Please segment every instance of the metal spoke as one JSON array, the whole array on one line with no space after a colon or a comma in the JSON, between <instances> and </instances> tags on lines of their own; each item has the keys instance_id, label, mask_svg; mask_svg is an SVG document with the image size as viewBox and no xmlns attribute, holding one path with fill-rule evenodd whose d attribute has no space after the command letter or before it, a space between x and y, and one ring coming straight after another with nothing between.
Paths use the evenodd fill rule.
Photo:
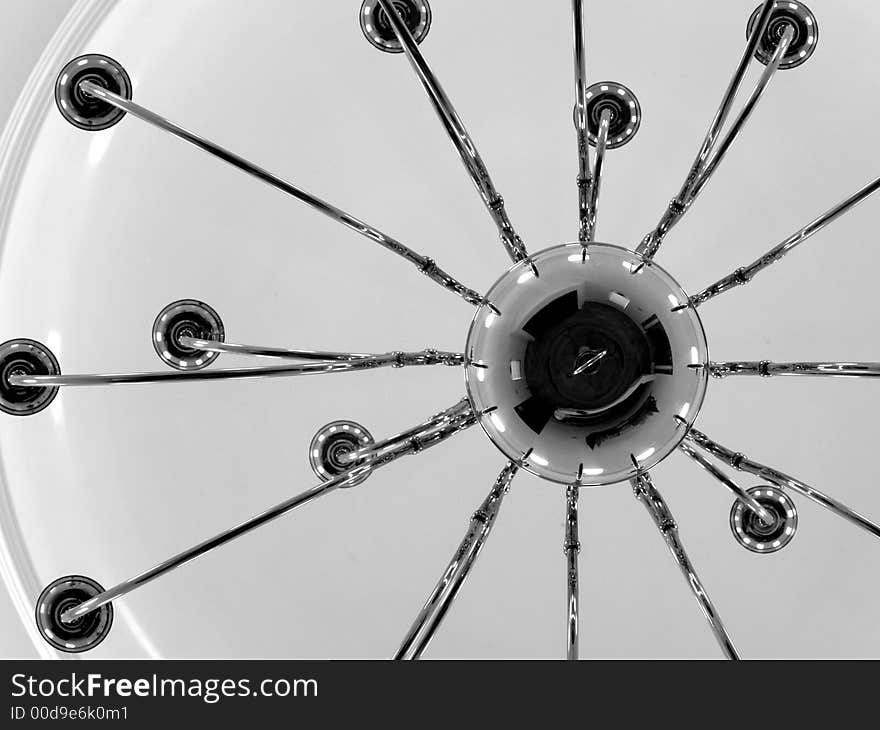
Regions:
<instances>
[{"instance_id":1,"label":"metal spoke","mask_svg":"<svg viewBox=\"0 0 880 730\"><path fill-rule=\"evenodd\" d=\"M106 374L13 375L9 375L8 382L15 387L86 387L128 384L162 383L215 380L231 380L288 377L339 373L390 367L398 368L410 365L462 364L454 361L458 356L454 353L432 353L427 351L420 353L392 353L345 361L326 361L306 364L281 365L272 367L186 371L172 371Z\"/></svg>"},{"instance_id":2,"label":"metal spoke","mask_svg":"<svg viewBox=\"0 0 880 730\"><path fill-rule=\"evenodd\" d=\"M90 81L82 81L79 88L86 94L97 97L108 103L205 151L244 172L297 199L410 262L433 281L456 294L475 306L481 305L484 299L479 293L465 286L438 266L432 259L417 253L402 243L344 211L280 178L249 161L195 134L130 100L124 98Z\"/></svg>"},{"instance_id":3,"label":"metal spoke","mask_svg":"<svg viewBox=\"0 0 880 730\"><path fill-rule=\"evenodd\" d=\"M200 339L182 335L178 340L182 346L204 351L260 357L302 360L351 362L361 360L389 360L395 368L411 365L429 365L442 364L452 366L464 365L464 354L429 349L415 352L394 351L390 353L378 354L365 354L284 349Z\"/></svg>"},{"instance_id":4,"label":"metal spoke","mask_svg":"<svg viewBox=\"0 0 880 730\"><path fill-rule=\"evenodd\" d=\"M503 500L519 467L510 461L503 469L486 498L473 516L467 531L459 546L399 647L394 659L419 659L432 638L473 565L491 530Z\"/></svg>"},{"instance_id":5,"label":"metal spoke","mask_svg":"<svg viewBox=\"0 0 880 730\"><path fill-rule=\"evenodd\" d=\"M587 81L584 22L583 17L583 0L572 0L574 33L575 104L573 116L575 129L577 134L579 169L577 181L579 205L579 241L585 244L592 240L590 229L589 208L590 191L593 179L589 156L589 143L586 106Z\"/></svg>"},{"instance_id":6,"label":"metal spoke","mask_svg":"<svg viewBox=\"0 0 880 730\"><path fill-rule=\"evenodd\" d=\"M770 377L775 376L821 376L845 378L869 378L880 377L880 363L872 362L793 362L779 363L763 360L765 361L747 361L710 363L710 373L718 379L736 375Z\"/></svg>"},{"instance_id":7,"label":"metal spoke","mask_svg":"<svg viewBox=\"0 0 880 730\"><path fill-rule=\"evenodd\" d=\"M579 656L579 615L578 611L579 605L578 556L580 549L578 530L578 509L579 487L571 484L567 489L566 496L566 523L564 548L567 564L567 660L577 660Z\"/></svg>"},{"instance_id":8,"label":"metal spoke","mask_svg":"<svg viewBox=\"0 0 880 730\"><path fill-rule=\"evenodd\" d=\"M736 498L748 506L752 511L756 513L762 522L767 525L773 524L776 519L773 514L761 505L756 499L719 469L711 462L684 442L680 447L682 451L702 467L733 493Z\"/></svg>"},{"instance_id":9,"label":"metal spoke","mask_svg":"<svg viewBox=\"0 0 880 730\"><path fill-rule=\"evenodd\" d=\"M185 347L210 352L276 358L317 361L350 361L374 357L374 355L366 353L349 353L322 351L298 350L275 348L243 344L235 344L223 341L201 339L188 336L180 336L178 340L179 344Z\"/></svg>"},{"instance_id":10,"label":"metal spoke","mask_svg":"<svg viewBox=\"0 0 880 730\"><path fill-rule=\"evenodd\" d=\"M158 564L149 570L123 582L64 612L61 616L61 621L70 622L81 617L212 550L225 544L277 518L362 476L403 456L416 453L439 443L476 423L476 418L465 399L443 413L444 418L441 427L433 425L385 454L381 459L364 462L337 476L285 501L254 517Z\"/></svg>"},{"instance_id":11,"label":"metal spoke","mask_svg":"<svg viewBox=\"0 0 880 730\"><path fill-rule=\"evenodd\" d=\"M672 200L656 228L647 234L636 250L648 260L653 258L667 234L683 215L686 210L689 195L692 188L699 178L715 146L718 137L730 113L731 108L759 42L766 29L775 4L775 0L764 0L761 13L748 40L747 44L736 70L730 82L697 156L677 196Z\"/></svg>"},{"instance_id":12,"label":"metal spoke","mask_svg":"<svg viewBox=\"0 0 880 730\"><path fill-rule=\"evenodd\" d=\"M714 297L738 286L746 284L758 273L781 259L799 245L859 204L880 189L880 178L877 178L851 196L792 235L747 266L741 268L722 278L699 293L691 297L690 305L698 306Z\"/></svg>"},{"instance_id":13,"label":"metal spoke","mask_svg":"<svg viewBox=\"0 0 880 730\"><path fill-rule=\"evenodd\" d=\"M880 537L880 526L861 515L850 508L809 485L776 469L752 460L743 454L724 447L696 429L690 429L687 440L736 469L756 476L783 489L787 488L800 494L852 523L876 537Z\"/></svg>"},{"instance_id":14,"label":"metal spoke","mask_svg":"<svg viewBox=\"0 0 880 730\"><path fill-rule=\"evenodd\" d=\"M601 115L597 139L596 151L588 204L587 219L588 242L592 242L595 238L599 199L603 169L611 120L611 112L606 109Z\"/></svg>"},{"instance_id":15,"label":"metal spoke","mask_svg":"<svg viewBox=\"0 0 880 730\"><path fill-rule=\"evenodd\" d=\"M515 262L525 259L528 255L522 241L515 231L506 211L504 200L498 192L476 147L450 100L424 58L417 43L390 0L378 0L386 13L392 28L405 53L426 91L451 140L456 148L499 232L502 243L511 259Z\"/></svg>"},{"instance_id":16,"label":"metal spoke","mask_svg":"<svg viewBox=\"0 0 880 730\"><path fill-rule=\"evenodd\" d=\"M664 539L688 584L690 589L697 600L712 630L719 645L727 658L734 660L739 659L738 653L693 566L680 539L676 522L664 499L656 488L647 472L642 472L630 481L636 497L646 508Z\"/></svg>"},{"instance_id":17,"label":"metal spoke","mask_svg":"<svg viewBox=\"0 0 880 730\"><path fill-rule=\"evenodd\" d=\"M770 62L762 73L754 90L722 141L718 144L718 148L704 167L696 180L691 187L684 207L688 209L699 195L749 120L770 82L778 70L783 59L794 39L795 31L794 26L788 24Z\"/></svg>"}]
</instances>

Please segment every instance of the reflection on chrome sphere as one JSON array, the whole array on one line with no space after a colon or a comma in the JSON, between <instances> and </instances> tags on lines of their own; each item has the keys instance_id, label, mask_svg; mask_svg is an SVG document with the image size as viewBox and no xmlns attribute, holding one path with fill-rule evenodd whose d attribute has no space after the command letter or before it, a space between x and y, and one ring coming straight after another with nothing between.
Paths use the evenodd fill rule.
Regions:
<instances>
[{"instance_id":1,"label":"reflection on chrome sphere","mask_svg":"<svg viewBox=\"0 0 880 730\"><path fill-rule=\"evenodd\" d=\"M601 244L573 244L548 249L516 265L493 286L471 325L467 345L467 385L472 404L492 441L509 457L537 475L564 484L600 485L624 481L666 457L679 443L699 412L706 388L708 352L700 320L679 285L656 264L644 265L642 259L627 249Z\"/></svg>"},{"instance_id":2,"label":"reflection on chrome sphere","mask_svg":"<svg viewBox=\"0 0 880 730\"><path fill-rule=\"evenodd\" d=\"M35 616L38 631L43 638L55 648L66 653L78 653L93 649L104 640L112 627L113 617L113 606L108 603L97 609L72 621L62 621L61 616L67 611L105 591L96 581L84 576L65 576L54 581L43 590L36 603Z\"/></svg>"}]
</instances>

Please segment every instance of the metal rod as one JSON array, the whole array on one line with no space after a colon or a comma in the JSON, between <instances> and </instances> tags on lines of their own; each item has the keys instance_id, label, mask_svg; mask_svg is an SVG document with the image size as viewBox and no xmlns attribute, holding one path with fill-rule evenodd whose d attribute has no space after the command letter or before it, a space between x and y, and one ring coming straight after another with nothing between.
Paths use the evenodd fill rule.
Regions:
<instances>
[{"instance_id":1,"label":"metal rod","mask_svg":"<svg viewBox=\"0 0 880 730\"><path fill-rule=\"evenodd\" d=\"M746 284L758 273L781 259L799 245L859 204L880 189L880 178L877 178L843 201L792 235L747 266L738 269L709 286L699 293L691 297L690 305L699 306L714 297L738 286Z\"/></svg>"},{"instance_id":2,"label":"metal rod","mask_svg":"<svg viewBox=\"0 0 880 730\"><path fill-rule=\"evenodd\" d=\"M591 242L595 240L599 198L602 179L602 172L604 164L611 119L611 111L607 109L602 112L597 137L596 151L588 204L588 241Z\"/></svg>"},{"instance_id":3,"label":"metal rod","mask_svg":"<svg viewBox=\"0 0 880 730\"><path fill-rule=\"evenodd\" d=\"M765 508L743 488L731 479L711 462L686 443L682 443L679 448L692 459L701 466L734 494L738 500L744 503L750 509L757 514L761 521L766 525L772 525L776 520L774 514Z\"/></svg>"},{"instance_id":4,"label":"metal rod","mask_svg":"<svg viewBox=\"0 0 880 730\"><path fill-rule=\"evenodd\" d=\"M464 365L464 354L428 349L416 352L395 351L381 354L365 354L296 350L283 349L199 339L183 335L179 340L181 346L212 352L274 358L302 360L352 362L361 360L380 359L390 359L393 366L400 367L411 365L431 365L442 364L452 366Z\"/></svg>"},{"instance_id":5,"label":"metal rod","mask_svg":"<svg viewBox=\"0 0 880 730\"><path fill-rule=\"evenodd\" d=\"M578 485L571 485L567 488L566 497L566 520L564 550L567 564L567 660L577 660L579 656L579 604L578 557L580 550L580 545L578 531L578 507L579 489Z\"/></svg>"},{"instance_id":6,"label":"metal rod","mask_svg":"<svg viewBox=\"0 0 880 730\"><path fill-rule=\"evenodd\" d=\"M94 96L120 109L193 145L273 187L297 199L410 262L433 281L478 307L485 299L475 291L465 286L438 266L432 259L419 254L400 242L348 213L278 177L253 163L201 137L130 100L124 98L90 81L82 81L79 86L84 93Z\"/></svg>"},{"instance_id":7,"label":"metal rod","mask_svg":"<svg viewBox=\"0 0 880 730\"><path fill-rule=\"evenodd\" d=\"M448 612L486 543L497 516L497 510L490 515L490 520L483 531L478 537L471 551L465 559L457 574L453 579L447 592L441 599L436 611L428 620L424 631L414 647L411 659L419 660Z\"/></svg>"},{"instance_id":8,"label":"metal rod","mask_svg":"<svg viewBox=\"0 0 880 730\"><path fill-rule=\"evenodd\" d=\"M656 488L647 472L642 472L630 481L636 497L646 508L664 539L706 618L719 645L727 658L733 660L739 659L737 651L692 564L680 539L676 522L664 499Z\"/></svg>"},{"instance_id":9,"label":"metal rod","mask_svg":"<svg viewBox=\"0 0 880 730\"><path fill-rule=\"evenodd\" d=\"M402 367L409 365L461 364L450 361L455 360L455 353L395 353L378 355L356 360L321 362L305 364L280 365L271 367L188 371L171 371L132 373L102 374L18 375L9 375L9 384L16 387L87 387L113 385L219 380L229 380L288 377L328 374L374 369L384 367Z\"/></svg>"},{"instance_id":10,"label":"metal rod","mask_svg":"<svg viewBox=\"0 0 880 730\"><path fill-rule=\"evenodd\" d=\"M718 144L718 148L704 167L691 187L685 206L688 208L700 194L731 147L748 122L769 84L775 75L789 48L794 39L795 29L793 25L788 24L769 63L762 73L754 90L722 141Z\"/></svg>"},{"instance_id":11,"label":"metal rod","mask_svg":"<svg viewBox=\"0 0 880 730\"><path fill-rule=\"evenodd\" d=\"M521 239L516 233L506 211L504 200L498 192L474 143L450 100L424 58L418 45L391 0L378 0L390 22L392 28L406 55L427 93L451 140L456 148L499 232L501 241L511 259L516 262L527 258L527 252Z\"/></svg>"},{"instance_id":12,"label":"metal rod","mask_svg":"<svg viewBox=\"0 0 880 730\"><path fill-rule=\"evenodd\" d=\"M769 22L776 0L764 0L762 11L749 38L742 56L695 160L678 194L668 206L656 228L647 234L636 250L648 260L653 258L669 231L685 212L689 194L693 185L697 180L713 149L724 124L730 113L731 108L759 42Z\"/></svg>"},{"instance_id":13,"label":"metal rod","mask_svg":"<svg viewBox=\"0 0 880 730\"><path fill-rule=\"evenodd\" d=\"M463 417L469 417L473 414L467 399L463 399L458 405L456 409L448 409L432 416L424 422L382 441L339 457L342 463L352 463L367 460L373 462L381 458L386 451L391 450L401 444L409 442L414 438L429 432L437 428L441 428Z\"/></svg>"},{"instance_id":14,"label":"metal rod","mask_svg":"<svg viewBox=\"0 0 880 730\"><path fill-rule=\"evenodd\" d=\"M880 363L872 362L793 362L779 363L763 360L765 361L749 361L710 363L710 373L717 378L725 378L731 376L759 376L763 377L782 376L821 376L845 378L871 378L880 377Z\"/></svg>"},{"instance_id":15,"label":"metal rod","mask_svg":"<svg viewBox=\"0 0 880 730\"><path fill-rule=\"evenodd\" d=\"M339 487L403 456L419 452L444 440L474 424L476 419L463 400L446 412L458 414L440 433L436 431L426 434L424 438L415 437L408 442L399 446L392 454L386 454L381 461L360 464L337 476L285 501L254 517L158 564L145 572L123 582L64 612L61 616L62 622L70 622L91 612L210 551L334 490Z\"/></svg>"},{"instance_id":16,"label":"metal rod","mask_svg":"<svg viewBox=\"0 0 880 730\"><path fill-rule=\"evenodd\" d=\"M375 355L367 353L347 353L323 351L295 350L274 348L244 344L235 344L221 341L201 339L182 335L178 340L179 344L185 347L210 352L277 358L317 361L350 361L374 357Z\"/></svg>"},{"instance_id":17,"label":"metal rod","mask_svg":"<svg viewBox=\"0 0 880 730\"><path fill-rule=\"evenodd\" d=\"M453 556L403 640L393 659L398 660L406 659L413 649L415 642L429 624L431 618L443 603L444 598L474 547L483 535L491 528L490 521L494 521L501 503L518 469L515 463L509 462L500 474L486 498L472 517L467 531ZM423 651L430 637L419 650L419 654Z\"/></svg>"},{"instance_id":18,"label":"metal rod","mask_svg":"<svg viewBox=\"0 0 880 730\"><path fill-rule=\"evenodd\" d=\"M875 537L880 537L880 526L843 504L813 487L781 471L750 459L742 453L733 451L717 443L696 429L691 429L686 439L723 462L740 471L751 474L784 489L798 493L871 534Z\"/></svg>"},{"instance_id":19,"label":"metal rod","mask_svg":"<svg viewBox=\"0 0 880 730\"><path fill-rule=\"evenodd\" d=\"M574 36L575 101L573 119L577 137L579 168L577 180L579 208L579 241L585 244L591 241L589 221L589 197L593 179L590 161L586 105L587 79L584 16L583 0L572 0Z\"/></svg>"}]
</instances>

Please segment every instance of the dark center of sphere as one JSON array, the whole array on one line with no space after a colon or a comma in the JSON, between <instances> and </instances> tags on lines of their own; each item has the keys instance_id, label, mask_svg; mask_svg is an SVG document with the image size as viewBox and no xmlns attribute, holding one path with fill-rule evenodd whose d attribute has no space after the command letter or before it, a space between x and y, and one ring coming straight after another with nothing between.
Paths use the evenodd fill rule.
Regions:
<instances>
[{"instance_id":1,"label":"dark center of sphere","mask_svg":"<svg viewBox=\"0 0 880 730\"><path fill-rule=\"evenodd\" d=\"M87 81L117 93L120 91L119 85L108 70L100 68L90 68L77 73L71 78L70 83L72 90L71 101L77 112L86 117L90 118L102 116L113 112L115 108L109 103L82 90L80 85Z\"/></svg>"},{"instance_id":2,"label":"dark center of sphere","mask_svg":"<svg viewBox=\"0 0 880 730\"><path fill-rule=\"evenodd\" d=\"M52 621L52 630L57 639L71 641L88 635L95 630L101 620L100 611L95 611L68 622L62 621L61 616L68 610L76 607L91 597L87 592L80 589L71 588L63 593L48 608L51 613Z\"/></svg>"},{"instance_id":3,"label":"dark center of sphere","mask_svg":"<svg viewBox=\"0 0 880 730\"><path fill-rule=\"evenodd\" d=\"M211 339L211 334L209 324L192 314L184 312L174 316L168 324L166 342L166 348L171 355L179 359L185 359L197 351L193 348L182 344L180 340L184 337L190 337L196 339Z\"/></svg>"},{"instance_id":4,"label":"dark center of sphere","mask_svg":"<svg viewBox=\"0 0 880 730\"><path fill-rule=\"evenodd\" d=\"M345 432L340 432L327 438L321 450L321 460L327 472L333 476L340 474L353 466L345 458L358 450L359 444L356 436Z\"/></svg>"},{"instance_id":5,"label":"dark center of sphere","mask_svg":"<svg viewBox=\"0 0 880 730\"><path fill-rule=\"evenodd\" d=\"M403 20L407 28L413 33L417 30L419 22L419 14L413 3L400 0L393 0L391 4L394 9ZM376 13L375 26L380 37L386 41L395 41L397 37L391 25L389 18L383 7L379 6Z\"/></svg>"},{"instance_id":6,"label":"dark center of sphere","mask_svg":"<svg viewBox=\"0 0 880 730\"><path fill-rule=\"evenodd\" d=\"M524 375L532 395L552 410L577 411L580 417L606 419L623 406L628 412L632 407L632 400L644 397L644 389L634 388L642 376L653 371L651 347L644 331L623 312L613 306L589 301L573 314L560 320L551 318L530 332L536 339L527 347L524 364ZM592 361L589 367L582 366Z\"/></svg>"},{"instance_id":7,"label":"dark center of sphere","mask_svg":"<svg viewBox=\"0 0 880 730\"><path fill-rule=\"evenodd\" d=\"M610 114L609 137L613 138L624 134L632 118L632 112L626 100L617 94L605 93L596 97L589 104L589 115L597 135L603 112L607 110Z\"/></svg>"},{"instance_id":8,"label":"dark center of sphere","mask_svg":"<svg viewBox=\"0 0 880 730\"><path fill-rule=\"evenodd\" d=\"M13 376L32 375L48 375L48 369L36 358L25 353L23 353L3 365L0 377L0 397L11 403L28 403L37 399L41 394L41 388L36 388L10 385L9 378Z\"/></svg>"},{"instance_id":9,"label":"dark center of sphere","mask_svg":"<svg viewBox=\"0 0 880 730\"><path fill-rule=\"evenodd\" d=\"M771 523L765 524L756 513L749 509L744 510L744 533L767 542L782 538L786 527L785 516L777 505L771 501L758 499L759 503L775 518Z\"/></svg>"}]
</instances>

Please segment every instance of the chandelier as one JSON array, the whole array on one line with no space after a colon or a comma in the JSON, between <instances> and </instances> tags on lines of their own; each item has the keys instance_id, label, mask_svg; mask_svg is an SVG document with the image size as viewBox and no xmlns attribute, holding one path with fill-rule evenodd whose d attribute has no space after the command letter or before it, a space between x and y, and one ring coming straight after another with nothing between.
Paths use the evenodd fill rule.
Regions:
<instances>
[{"instance_id":1,"label":"chandelier","mask_svg":"<svg viewBox=\"0 0 880 730\"><path fill-rule=\"evenodd\" d=\"M637 244L622 246L596 240L603 167L608 153L632 143L642 127L642 107L634 91L618 81L589 82L583 0L572 0L575 97L573 116L577 158L578 240L534 251L522 240L473 138L420 48L433 26L428 0L364 0L358 16L365 43L409 62L490 217L510 264L485 293L467 285L435 261L363 220L150 109L148 99L137 98L129 72L112 56L95 52L76 57L59 70L55 87L56 112L77 132L100 135L116 125L143 122L278 190L407 262L430 282L470 305L474 312L460 352L433 349L381 352L314 351L241 343L209 302L191 298L174 300L157 313L148 337L162 367L154 372L75 374L66 372L48 344L23 336L0 344L0 408L6 415L32 418L51 408L67 388L326 375L381 368L449 367L463 371L463 398L416 425L389 436L375 437L366 425L349 419L331 421L316 431L306 453L317 484L108 588L88 575L65 575L49 583L35 601L36 630L53 648L66 653L88 652L109 637L116 603L138 589L217 548L337 490L361 490L374 472L406 456L415 456L478 424L502 461L499 475L472 515L464 535L397 648L395 659L419 659L431 642L485 546L517 474L524 471L565 489L562 545L566 568L566 657L579 657L579 501L582 493L610 485L628 485L660 532L725 657L739 659L735 644L685 550L675 518L652 478L652 470L676 451L695 463L734 498L727 520L733 538L745 551L766 556L786 549L799 527L795 498L811 501L879 538L880 526L816 487L713 439L696 426L710 380L749 376L870 378L880 375L880 364L868 362L711 361L701 313L710 301L748 283L880 188L878 177L758 257L694 293L687 293L657 259L668 235L690 210L747 124L777 72L797 69L809 61L820 39L817 18L803 2L765 0L745 19L746 46L683 183L652 229ZM748 70L757 62L761 69L755 87L735 111ZM227 354L271 363L242 368L217 367ZM758 486L746 484L743 474L757 478Z\"/></svg>"}]
</instances>

